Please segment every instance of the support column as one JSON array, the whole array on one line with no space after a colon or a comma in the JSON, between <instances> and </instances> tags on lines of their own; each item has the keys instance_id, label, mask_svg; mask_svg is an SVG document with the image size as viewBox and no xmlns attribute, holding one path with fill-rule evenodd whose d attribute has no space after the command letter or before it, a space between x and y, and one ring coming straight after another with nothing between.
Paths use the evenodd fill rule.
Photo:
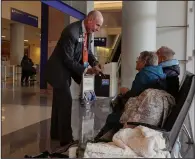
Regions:
<instances>
[{"instance_id":1,"label":"support column","mask_svg":"<svg viewBox=\"0 0 195 159\"><path fill-rule=\"evenodd\" d=\"M10 64L13 65L20 65L22 59L24 55L24 26L23 24L13 23L12 23L10 27Z\"/></svg>"},{"instance_id":2,"label":"support column","mask_svg":"<svg viewBox=\"0 0 195 159\"><path fill-rule=\"evenodd\" d=\"M194 74L195 74L195 11L192 9L195 8L195 2L193 1L188 1L187 4L187 24L190 26L187 29L187 44L186 59L188 60L186 64L186 70ZM192 130L193 138L195 138L194 133L195 135L195 125L194 127L195 121L195 116L194 118L195 112L195 98L194 96L193 101L191 107L189 111L189 114L191 126Z\"/></svg>"},{"instance_id":3,"label":"support column","mask_svg":"<svg viewBox=\"0 0 195 159\"><path fill-rule=\"evenodd\" d=\"M49 9L47 5L43 3L41 3L41 45L40 62L40 89L45 89L47 88L47 84L45 80L44 82L44 68L46 63L48 59L48 23L49 25L48 18L48 13Z\"/></svg>"},{"instance_id":4,"label":"support column","mask_svg":"<svg viewBox=\"0 0 195 159\"><path fill-rule=\"evenodd\" d=\"M123 1L122 14L122 37L121 66L121 77L122 87L126 87L131 88L132 84L133 81L137 72L135 69L136 67L136 58L139 56L140 52L144 51L145 50L152 51L156 50L156 22L157 6L157 2L155 1Z\"/></svg>"}]
</instances>

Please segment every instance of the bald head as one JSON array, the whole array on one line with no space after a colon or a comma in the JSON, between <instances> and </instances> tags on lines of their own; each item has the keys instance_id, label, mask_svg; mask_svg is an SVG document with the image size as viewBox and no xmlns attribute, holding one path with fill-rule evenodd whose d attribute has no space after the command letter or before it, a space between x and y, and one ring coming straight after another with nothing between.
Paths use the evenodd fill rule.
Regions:
<instances>
[{"instance_id":1,"label":"bald head","mask_svg":"<svg viewBox=\"0 0 195 159\"><path fill-rule=\"evenodd\" d=\"M87 32L90 33L94 32L99 31L99 30L103 23L103 17L101 13L102 12L96 11L98 10L94 10L90 12L89 12L87 16L84 21Z\"/></svg>"},{"instance_id":2,"label":"bald head","mask_svg":"<svg viewBox=\"0 0 195 159\"><path fill-rule=\"evenodd\" d=\"M96 19L102 19L103 22L103 17L100 11L94 10L92 11L90 11L87 16L87 18L88 18L91 19L89 18Z\"/></svg>"}]
</instances>

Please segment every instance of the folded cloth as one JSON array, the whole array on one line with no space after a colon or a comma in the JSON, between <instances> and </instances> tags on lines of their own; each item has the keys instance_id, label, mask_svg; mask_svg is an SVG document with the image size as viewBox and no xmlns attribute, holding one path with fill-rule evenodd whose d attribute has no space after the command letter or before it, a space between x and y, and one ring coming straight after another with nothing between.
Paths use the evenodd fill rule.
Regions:
<instances>
[{"instance_id":1,"label":"folded cloth","mask_svg":"<svg viewBox=\"0 0 195 159\"><path fill-rule=\"evenodd\" d=\"M170 158L170 154L169 151L166 151L166 147L165 140L162 135L162 133L152 129L146 127L140 126L138 126L132 129L130 128L120 129L113 137L113 142L109 143L88 143L84 154L84 158L137 158Z\"/></svg>"}]
</instances>

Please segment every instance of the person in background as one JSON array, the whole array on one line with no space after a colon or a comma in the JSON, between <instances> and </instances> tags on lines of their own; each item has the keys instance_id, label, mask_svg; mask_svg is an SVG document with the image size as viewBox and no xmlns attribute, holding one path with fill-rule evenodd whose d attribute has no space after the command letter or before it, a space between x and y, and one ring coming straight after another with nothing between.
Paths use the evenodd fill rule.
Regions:
<instances>
[{"instance_id":1,"label":"person in background","mask_svg":"<svg viewBox=\"0 0 195 159\"><path fill-rule=\"evenodd\" d=\"M163 71L166 75L167 85L167 92L171 94L173 97L177 98L177 94L179 90L179 78L180 72L179 61L176 59L174 59L175 52L171 49L167 47L163 46L159 48L156 53L158 57L159 61L159 66L162 66L163 70Z\"/></svg>"},{"instance_id":2,"label":"person in background","mask_svg":"<svg viewBox=\"0 0 195 159\"><path fill-rule=\"evenodd\" d=\"M21 62L22 72L21 81L21 85L23 85L25 83L27 86L29 77L31 74L32 68L34 64L33 63L31 59L29 58L27 54L24 54L24 55Z\"/></svg>"},{"instance_id":3,"label":"person in background","mask_svg":"<svg viewBox=\"0 0 195 159\"><path fill-rule=\"evenodd\" d=\"M45 79L53 88L53 96L52 109L51 122L50 135L51 139L59 140L61 146L65 146L68 147L76 142L73 139L72 133L71 122L72 102L72 98L70 90L71 78L73 78L76 83L80 85L82 78L82 74L98 74L102 71L102 67L96 59L92 53L91 48L91 42L92 32L98 32L103 23L103 17L99 11L95 11L95 10L90 12L84 20L75 22L69 25L63 30L60 38L56 46L45 67ZM91 67L90 69L88 66L88 62Z\"/></svg>"}]
</instances>

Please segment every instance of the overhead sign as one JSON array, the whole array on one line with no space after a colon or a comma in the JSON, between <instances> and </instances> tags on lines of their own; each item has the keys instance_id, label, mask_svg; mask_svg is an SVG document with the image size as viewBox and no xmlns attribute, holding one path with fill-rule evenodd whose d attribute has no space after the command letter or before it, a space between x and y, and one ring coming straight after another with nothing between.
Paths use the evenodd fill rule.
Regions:
<instances>
[{"instance_id":1,"label":"overhead sign","mask_svg":"<svg viewBox=\"0 0 195 159\"><path fill-rule=\"evenodd\" d=\"M104 37L94 37L94 46L99 46L106 47L106 43L107 39Z\"/></svg>"},{"instance_id":2,"label":"overhead sign","mask_svg":"<svg viewBox=\"0 0 195 159\"><path fill-rule=\"evenodd\" d=\"M36 27L38 27L38 17L25 12L19 10L14 8L11 8L11 20L19 22L25 24L30 25Z\"/></svg>"}]
</instances>

